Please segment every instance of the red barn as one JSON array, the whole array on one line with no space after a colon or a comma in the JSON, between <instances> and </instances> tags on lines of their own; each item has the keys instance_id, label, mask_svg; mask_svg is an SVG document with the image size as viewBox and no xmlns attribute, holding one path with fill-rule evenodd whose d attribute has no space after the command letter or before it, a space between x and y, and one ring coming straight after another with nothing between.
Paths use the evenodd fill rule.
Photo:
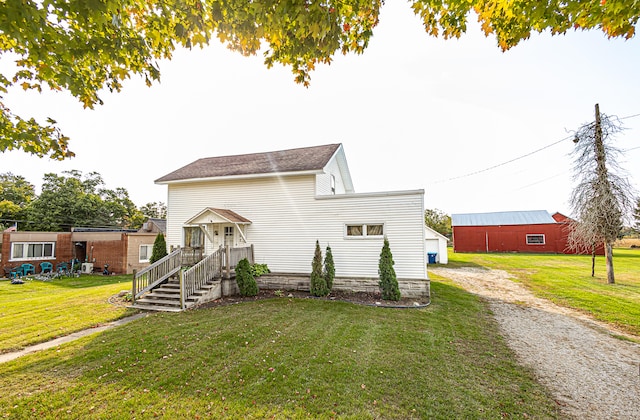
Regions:
<instances>
[{"instance_id":1,"label":"red barn","mask_svg":"<svg viewBox=\"0 0 640 420\"><path fill-rule=\"evenodd\" d=\"M570 219L558 212L551 216L546 210L536 210L534 211L519 211L486 213L452 214L452 221L454 252L519 252L542 253L563 253L567 254L576 253L567 248L567 224ZM603 255L603 247L599 246L597 250L598 255Z\"/></svg>"}]
</instances>

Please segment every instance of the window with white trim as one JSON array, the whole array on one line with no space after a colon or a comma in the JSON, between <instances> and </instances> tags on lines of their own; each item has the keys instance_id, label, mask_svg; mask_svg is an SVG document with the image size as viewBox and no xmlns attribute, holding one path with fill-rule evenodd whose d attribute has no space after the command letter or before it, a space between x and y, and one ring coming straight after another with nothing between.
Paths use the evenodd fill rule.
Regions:
<instances>
[{"instance_id":1,"label":"window with white trim","mask_svg":"<svg viewBox=\"0 0 640 420\"><path fill-rule=\"evenodd\" d=\"M27 260L50 259L55 258L55 242L16 242L11 244L11 260Z\"/></svg>"},{"instance_id":2,"label":"window with white trim","mask_svg":"<svg viewBox=\"0 0 640 420\"><path fill-rule=\"evenodd\" d=\"M331 174L330 179L330 185L331 193L335 195L336 193L336 182L335 175Z\"/></svg>"},{"instance_id":3,"label":"window with white trim","mask_svg":"<svg viewBox=\"0 0 640 420\"><path fill-rule=\"evenodd\" d=\"M153 251L153 245L147 244L142 244L140 245L139 258L139 262L149 262Z\"/></svg>"},{"instance_id":4,"label":"window with white trim","mask_svg":"<svg viewBox=\"0 0 640 420\"><path fill-rule=\"evenodd\" d=\"M346 224L345 235L348 237L382 237L384 234L384 224Z\"/></svg>"},{"instance_id":5,"label":"window with white trim","mask_svg":"<svg viewBox=\"0 0 640 420\"><path fill-rule=\"evenodd\" d=\"M544 245L545 243L545 235L543 234L527 234L526 237L526 244L529 245Z\"/></svg>"}]
</instances>

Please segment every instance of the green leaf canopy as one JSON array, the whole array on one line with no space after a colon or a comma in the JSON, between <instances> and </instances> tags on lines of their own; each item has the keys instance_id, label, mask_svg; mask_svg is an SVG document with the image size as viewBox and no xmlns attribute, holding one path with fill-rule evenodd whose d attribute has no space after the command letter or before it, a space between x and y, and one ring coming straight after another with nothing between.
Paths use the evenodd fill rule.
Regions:
<instances>
[{"instance_id":1,"label":"green leaf canopy","mask_svg":"<svg viewBox=\"0 0 640 420\"><path fill-rule=\"evenodd\" d=\"M383 0L320 1L302 0L32 0L5 0L0 3L0 55L15 62L15 67L0 74L0 95L7 94L9 86L18 86L24 89L68 91L89 109L102 102L98 93L103 90L120 91L124 80L134 75L142 77L149 85L160 79L159 59L171 59L174 50L179 47L204 46L216 38L231 49L246 55L262 52L267 67L279 63L291 68L296 82L308 86L311 73L318 63L331 63L334 53L363 53L378 22ZM640 2L636 0L563 0L530 1L496 0L411 0L410 5L422 20L427 33L446 38L458 37L467 30L467 20L476 16L486 35L494 34L501 50L509 49L536 32L549 31L554 34L562 34L573 29L599 29L610 37L633 37L640 12ZM4 97L0 97L0 151L19 149L37 156L64 159L74 156L68 145L69 140L51 118L44 122L16 114L8 107Z\"/></svg>"}]
</instances>

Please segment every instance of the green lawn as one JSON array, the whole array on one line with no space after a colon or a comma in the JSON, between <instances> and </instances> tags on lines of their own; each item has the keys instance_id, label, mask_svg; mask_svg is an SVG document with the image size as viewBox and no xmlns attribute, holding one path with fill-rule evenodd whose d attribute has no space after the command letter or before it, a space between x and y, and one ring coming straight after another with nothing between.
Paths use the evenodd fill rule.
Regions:
<instances>
[{"instance_id":1,"label":"green lawn","mask_svg":"<svg viewBox=\"0 0 640 420\"><path fill-rule=\"evenodd\" d=\"M432 282L433 303L425 309L396 309L369 307L334 301L280 298L180 313L154 314L111 330L0 365L3 386L0 395L0 417L21 418L347 418L557 418L556 405L527 369L520 367L500 335L488 309L479 299L444 280Z\"/></svg>"},{"instance_id":2,"label":"green lawn","mask_svg":"<svg viewBox=\"0 0 640 420\"><path fill-rule=\"evenodd\" d=\"M470 265L506 270L538 295L561 305L574 308L590 314L600 320L614 325L627 332L640 337L640 250L615 248L614 253L614 268L616 283L612 285L607 283L605 261L603 256L597 256L595 277L591 277L591 256L535 254L479 254L451 253L449 257L451 267Z\"/></svg>"},{"instance_id":3,"label":"green lawn","mask_svg":"<svg viewBox=\"0 0 640 420\"><path fill-rule=\"evenodd\" d=\"M131 289L131 276L102 276L84 275L78 278L63 278L50 281L26 280L25 284L15 285L6 280L0 280L0 353L18 349L118 319L133 313L133 311L109 304L106 299L118 292Z\"/></svg>"}]
</instances>

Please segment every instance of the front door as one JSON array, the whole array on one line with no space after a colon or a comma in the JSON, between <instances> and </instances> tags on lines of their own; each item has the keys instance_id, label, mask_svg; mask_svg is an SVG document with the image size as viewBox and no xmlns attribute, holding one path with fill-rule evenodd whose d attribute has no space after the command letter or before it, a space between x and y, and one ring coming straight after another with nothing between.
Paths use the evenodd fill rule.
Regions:
<instances>
[{"instance_id":1,"label":"front door","mask_svg":"<svg viewBox=\"0 0 640 420\"><path fill-rule=\"evenodd\" d=\"M224 246L227 247L233 247L234 245L234 227L232 226L225 226L224 229Z\"/></svg>"}]
</instances>

